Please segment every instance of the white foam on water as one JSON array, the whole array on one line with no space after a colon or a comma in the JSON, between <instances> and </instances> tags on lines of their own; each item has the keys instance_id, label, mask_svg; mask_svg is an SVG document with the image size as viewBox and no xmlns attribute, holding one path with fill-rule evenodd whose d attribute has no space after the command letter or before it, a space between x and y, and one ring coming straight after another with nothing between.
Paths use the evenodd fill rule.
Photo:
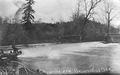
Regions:
<instances>
[{"instance_id":1,"label":"white foam on water","mask_svg":"<svg viewBox=\"0 0 120 75\"><path fill-rule=\"evenodd\" d=\"M89 49L93 47L98 47L96 46L103 44L99 42L95 42L87 43L89 42L85 43L78 43L74 44L76 43L70 44L60 44L54 45L40 46L34 48L34 47L22 49L22 53L23 51L22 55L18 56L21 57L34 57L47 56L51 58L58 57L62 54L65 53L73 53L73 51L87 52L91 50Z\"/></svg>"},{"instance_id":2,"label":"white foam on water","mask_svg":"<svg viewBox=\"0 0 120 75\"><path fill-rule=\"evenodd\" d=\"M54 58L52 59L56 58L60 58L62 55L63 54L76 54L73 52L77 51L82 52L88 52L92 50L94 48L100 47L104 47L116 45L117 44L104 44L100 42L87 42L85 43L79 43L65 44L59 44L53 45L41 46L28 48L22 49L22 55L18 56L21 57L36 57L47 56L49 58Z\"/></svg>"},{"instance_id":3,"label":"white foam on water","mask_svg":"<svg viewBox=\"0 0 120 75\"><path fill-rule=\"evenodd\" d=\"M50 51L45 48L42 47L38 48L40 47L36 47L34 48L29 48L21 49L22 53L19 57L33 57L46 56L46 54L50 53L48 52ZM49 48L48 47L48 49L49 49Z\"/></svg>"},{"instance_id":4,"label":"white foam on water","mask_svg":"<svg viewBox=\"0 0 120 75\"><path fill-rule=\"evenodd\" d=\"M41 46L39 47L37 47L33 48L35 47L29 48L21 49L22 53L23 54L18 57L30 57L28 58L33 57L47 57L52 59L53 58L59 58L60 56L60 51L58 50L51 50L51 46L44 46L46 47L42 46L44 47Z\"/></svg>"}]
</instances>

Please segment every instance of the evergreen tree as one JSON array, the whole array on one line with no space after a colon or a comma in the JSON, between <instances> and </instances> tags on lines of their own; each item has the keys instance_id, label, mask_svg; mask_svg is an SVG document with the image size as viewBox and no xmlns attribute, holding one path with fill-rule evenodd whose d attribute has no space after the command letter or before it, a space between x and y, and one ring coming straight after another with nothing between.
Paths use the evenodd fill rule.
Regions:
<instances>
[{"instance_id":1,"label":"evergreen tree","mask_svg":"<svg viewBox=\"0 0 120 75\"><path fill-rule=\"evenodd\" d=\"M34 17L33 13L35 13L35 12L32 7L33 3L34 5L34 0L26 0L27 2L24 6L23 10L24 9L23 15L24 14L23 18L22 16L23 22L22 20L23 24L23 28L27 31L28 31L28 32L33 30L34 28L32 24L33 21L34 23Z\"/></svg>"}]
</instances>

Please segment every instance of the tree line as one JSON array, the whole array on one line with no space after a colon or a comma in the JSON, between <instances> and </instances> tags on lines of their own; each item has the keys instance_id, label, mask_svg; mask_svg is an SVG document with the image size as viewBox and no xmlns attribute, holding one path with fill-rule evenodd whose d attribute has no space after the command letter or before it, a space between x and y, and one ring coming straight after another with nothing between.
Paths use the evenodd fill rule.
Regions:
<instances>
[{"instance_id":1,"label":"tree line","mask_svg":"<svg viewBox=\"0 0 120 75\"><path fill-rule=\"evenodd\" d=\"M35 22L34 19L35 18L33 14L35 13L34 9L32 7L33 3L34 5L34 0L25 0L27 1L23 6L23 14L22 18L21 23L14 23L9 22L9 19L7 18L3 21L1 17L1 24L5 24L6 26L4 33L2 41L2 45L7 45L11 44L14 39L16 42L16 44L21 44L34 43L51 42L64 42L62 43L69 42L76 42L93 41L103 41L108 33L118 33L118 29L113 27L114 26L110 26L113 19L112 15L111 15L113 12L113 6L112 8L109 0L106 1L102 0L78 0L77 4L77 8L75 12L72 15L72 20L67 22L57 22L53 24L51 23L43 23ZM101 23L100 21L94 20L97 18L93 16L97 15L96 14L96 9L99 5L102 1L103 3L105 8L103 13L105 14L103 17L105 21L105 23ZM109 36L108 34L107 36Z\"/></svg>"}]
</instances>

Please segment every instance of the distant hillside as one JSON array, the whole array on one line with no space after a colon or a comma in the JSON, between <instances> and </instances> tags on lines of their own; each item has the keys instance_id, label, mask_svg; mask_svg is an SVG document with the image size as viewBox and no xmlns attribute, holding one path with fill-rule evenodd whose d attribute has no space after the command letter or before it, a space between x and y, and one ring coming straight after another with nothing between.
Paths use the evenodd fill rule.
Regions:
<instances>
[{"instance_id":1,"label":"distant hillside","mask_svg":"<svg viewBox=\"0 0 120 75\"><path fill-rule=\"evenodd\" d=\"M6 31L4 32L4 36L2 40L2 45L8 45L12 43L14 39L15 41L16 39L16 44L22 44L35 43L54 42L64 42L62 43L69 42L80 42L80 38L79 40L81 25L83 24L83 20L82 19L78 19L80 20L76 22L75 21L55 23L56 24L46 23L36 23L32 25L35 26L35 30L31 33L34 33L30 35L32 35L32 38L28 37L26 33L23 29L21 24L10 24L6 27ZM89 21L87 25L86 26L86 36L84 41L100 41L104 40L106 32L107 32L107 25L104 25L100 23L93 21ZM118 33L118 29L115 28L111 26L110 29L111 33Z\"/></svg>"}]
</instances>

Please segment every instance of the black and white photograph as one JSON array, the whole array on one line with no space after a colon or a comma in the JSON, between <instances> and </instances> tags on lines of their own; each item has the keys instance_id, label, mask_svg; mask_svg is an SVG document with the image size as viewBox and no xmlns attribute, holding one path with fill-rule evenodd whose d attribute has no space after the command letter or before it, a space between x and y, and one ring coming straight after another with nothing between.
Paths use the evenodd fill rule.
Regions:
<instances>
[{"instance_id":1,"label":"black and white photograph","mask_svg":"<svg viewBox=\"0 0 120 75\"><path fill-rule=\"evenodd\" d=\"M120 0L0 0L0 75L120 75Z\"/></svg>"}]
</instances>

